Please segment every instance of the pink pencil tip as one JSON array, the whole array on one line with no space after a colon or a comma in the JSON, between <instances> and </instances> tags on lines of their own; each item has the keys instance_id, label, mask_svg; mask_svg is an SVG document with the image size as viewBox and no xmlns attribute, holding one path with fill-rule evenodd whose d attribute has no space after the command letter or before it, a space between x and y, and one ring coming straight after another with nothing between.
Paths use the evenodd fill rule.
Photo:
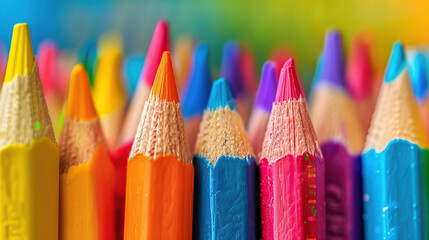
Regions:
<instances>
[{"instance_id":1,"label":"pink pencil tip","mask_svg":"<svg viewBox=\"0 0 429 240\"><path fill-rule=\"evenodd\" d=\"M371 65L369 53L369 47L366 43L356 39L353 44L348 65L347 64L346 81L347 86L349 92L353 98L359 100L368 97L372 90L371 85Z\"/></svg>"},{"instance_id":2,"label":"pink pencil tip","mask_svg":"<svg viewBox=\"0 0 429 240\"><path fill-rule=\"evenodd\" d=\"M164 19L160 19L157 23L155 27L149 47L147 53L142 71L140 77L140 81L144 81L150 88L153 84L157 69L160 63L162 55L164 51L169 51L170 46L169 45L169 29L168 22Z\"/></svg>"},{"instance_id":3,"label":"pink pencil tip","mask_svg":"<svg viewBox=\"0 0 429 240\"><path fill-rule=\"evenodd\" d=\"M280 102L287 101L291 99L298 99L304 96L301 87L298 77L296 73L295 64L293 58L289 58L284 64L281 70L276 96L275 102Z\"/></svg>"}]
</instances>

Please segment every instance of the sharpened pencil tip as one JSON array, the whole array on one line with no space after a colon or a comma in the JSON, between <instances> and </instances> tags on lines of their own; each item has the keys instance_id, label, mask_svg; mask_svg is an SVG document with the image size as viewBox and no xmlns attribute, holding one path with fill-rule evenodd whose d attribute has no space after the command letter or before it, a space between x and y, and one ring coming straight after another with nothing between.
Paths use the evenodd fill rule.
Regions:
<instances>
[{"instance_id":1,"label":"sharpened pencil tip","mask_svg":"<svg viewBox=\"0 0 429 240\"><path fill-rule=\"evenodd\" d=\"M405 59L405 55L402 43L398 41L394 43L392 51L389 60L387 69L385 75L385 82L388 83L394 81L407 65L407 63Z\"/></svg>"},{"instance_id":2,"label":"sharpened pencil tip","mask_svg":"<svg viewBox=\"0 0 429 240\"><path fill-rule=\"evenodd\" d=\"M161 99L171 102L179 103L179 99L175 79L170 53L167 51L165 51L162 56L162 58L157 71L156 74L153 86L151 91L153 95L157 96Z\"/></svg>"},{"instance_id":3,"label":"sharpened pencil tip","mask_svg":"<svg viewBox=\"0 0 429 240\"><path fill-rule=\"evenodd\" d=\"M241 49L239 43L234 41L229 41L224 44L223 49L221 67L220 73L221 77L225 78L229 82L232 93L235 98L239 97L244 91L242 75L241 68L240 63L241 65Z\"/></svg>"},{"instance_id":4,"label":"sharpened pencil tip","mask_svg":"<svg viewBox=\"0 0 429 240\"><path fill-rule=\"evenodd\" d=\"M417 54L412 63L413 67L411 73L411 80L414 93L418 101L422 102L427 98L428 82L429 81L428 76L427 61L425 56L421 53L417 53Z\"/></svg>"},{"instance_id":5,"label":"sharpened pencil tip","mask_svg":"<svg viewBox=\"0 0 429 240\"><path fill-rule=\"evenodd\" d=\"M300 85L298 77L296 73L295 64L293 58L289 58L285 63L281 71L278 88L277 87L277 92L275 101L280 102L287 101L291 99L298 99L304 96Z\"/></svg>"},{"instance_id":6,"label":"sharpened pencil tip","mask_svg":"<svg viewBox=\"0 0 429 240\"><path fill-rule=\"evenodd\" d=\"M21 23L19 24L15 24L13 31L11 43L4 81L6 83L11 81L17 76L22 76L32 71L36 60L33 51L29 29L28 25L25 23Z\"/></svg>"},{"instance_id":7,"label":"sharpened pencil tip","mask_svg":"<svg viewBox=\"0 0 429 240\"><path fill-rule=\"evenodd\" d=\"M215 110L220 107L224 107L229 106L231 110L232 109L236 109L233 96L228 82L225 78L220 78L213 83L207 108L211 110Z\"/></svg>"},{"instance_id":8,"label":"sharpened pencil tip","mask_svg":"<svg viewBox=\"0 0 429 240\"><path fill-rule=\"evenodd\" d=\"M73 69L70 78L70 83L68 96L66 116L73 119L78 120L93 120L97 116L94 108L88 76L86 70L82 64L77 64Z\"/></svg>"}]
</instances>

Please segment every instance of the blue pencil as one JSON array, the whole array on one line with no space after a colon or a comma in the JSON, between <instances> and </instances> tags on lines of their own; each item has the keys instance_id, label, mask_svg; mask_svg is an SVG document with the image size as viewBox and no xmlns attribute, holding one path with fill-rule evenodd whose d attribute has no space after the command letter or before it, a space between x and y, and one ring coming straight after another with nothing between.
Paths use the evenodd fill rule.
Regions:
<instances>
[{"instance_id":1,"label":"blue pencil","mask_svg":"<svg viewBox=\"0 0 429 240\"><path fill-rule=\"evenodd\" d=\"M236 108L228 82L223 78L214 82L206 111L204 113L196 146L196 154L194 158L195 177L194 218L193 233L194 239L257 239L256 203L256 183L255 178L256 166L251 147L248 141L244 127Z\"/></svg>"},{"instance_id":2,"label":"blue pencil","mask_svg":"<svg viewBox=\"0 0 429 240\"><path fill-rule=\"evenodd\" d=\"M365 235L367 240L378 239L425 239L429 237L424 231L428 231L426 214L422 214L428 209L427 188L425 184L427 178L428 144L413 96L408 77L408 68L402 44L398 42L394 46L390 58L384 80L379 95L362 157L363 190Z\"/></svg>"},{"instance_id":3,"label":"blue pencil","mask_svg":"<svg viewBox=\"0 0 429 240\"><path fill-rule=\"evenodd\" d=\"M185 127L185 131L192 151L193 153L199 128L203 114L208 102L212 83L212 78L209 63L209 47L205 44L201 44L195 48L190 73L189 79L183 89L182 96L182 109Z\"/></svg>"},{"instance_id":4,"label":"blue pencil","mask_svg":"<svg viewBox=\"0 0 429 240\"><path fill-rule=\"evenodd\" d=\"M130 101L133 97L139 81L140 74L142 70L144 63L144 59L146 58L142 55L132 55L126 59L123 70L126 82L126 83L123 84L127 87L128 96L128 98Z\"/></svg>"}]
</instances>

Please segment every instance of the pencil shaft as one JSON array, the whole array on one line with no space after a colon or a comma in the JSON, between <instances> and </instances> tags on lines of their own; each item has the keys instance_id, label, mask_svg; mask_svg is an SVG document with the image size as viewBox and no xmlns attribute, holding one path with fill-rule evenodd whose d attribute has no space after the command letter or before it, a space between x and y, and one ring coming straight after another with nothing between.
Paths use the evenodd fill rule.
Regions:
<instances>
[{"instance_id":1,"label":"pencil shaft","mask_svg":"<svg viewBox=\"0 0 429 240\"><path fill-rule=\"evenodd\" d=\"M323 163L318 157L305 153L302 155L296 156L288 155L270 164L265 158L261 160L260 166L267 174L271 174L272 184L272 192L268 189L268 195L272 194L272 210L273 214L272 225L272 231L269 229L271 226L266 227L265 233L268 239L325 239L324 222L325 215L324 208L324 178ZM264 213L269 220L271 212L265 209ZM262 201L267 202L267 196L261 196ZM271 177L264 176L261 180L266 180ZM267 186L260 186L264 189Z\"/></svg>"},{"instance_id":2,"label":"pencil shaft","mask_svg":"<svg viewBox=\"0 0 429 240\"><path fill-rule=\"evenodd\" d=\"M363 187L365 235L366 239L382 239L387 236L391 236L395 239L422 239L423 235L422 228L422 203L421 182L422 172L421 174L422 161L427 161L428 159L421 159L422 155L422 148L405 140L398 139L390 142L386 149L379 153L372 149L362 155L362 173L365 180Z\"/></svg>"},{"instance_id":3,"label":"pencil shaft","mask_svg":"<svg viewBox=\"0 0 429 240\"><path fill-rule=\"evenodd\" d=\"M203 157L196 155L194 158L195 176L194 231L194 239L249 239L249 191L248 187L249 177L249 160L232 157L221 156L214 166Z\"/></svg>"},{"instance_id":4,"label":"pencil shaft","mask_svg":"<svg viewBox=\"0 0 429 240\"><path fill-rule=\"evenodd\" d=\"M139 239L143 240L150 239L192 239L192 209L193 187L193 166L179 161L173 154L162 155L154 159L150 157L139 154L128 160L127 182L125 220L124 239L128 240L135 239Z\"/></svg>"},{"instance_id":5,"label":"pencil shaft","mask_svg":"<svg viewBox=\"0 0 429 240\"><path fill-rule=\"evenodd\" d=\"M12 144L5 147L0 150L0 170L1 174L0 187L1 191L0 196L0 221L3 225L0 228L0 240L19 239L50 240L58 239L58 174L59 170L58 155L58 148L50 139L44 137L34 141L30 145Z\"/></svg>"},{"instance_id":6,"label":"pencil shaft","mask_svg":"<svg viewBox=\"0 0 429 240\"><path fill-rule=\"evenodd\" d=\"M362 239L362 232L363 230L361 221L362 217L362 210L361 169L361 160L360 155L356 156L351 156L343 144L333 141L329 141L321 144L321 149L325 160L326 182L326 228L328 238L355 239Z\"/></svg>"}]
</instances>

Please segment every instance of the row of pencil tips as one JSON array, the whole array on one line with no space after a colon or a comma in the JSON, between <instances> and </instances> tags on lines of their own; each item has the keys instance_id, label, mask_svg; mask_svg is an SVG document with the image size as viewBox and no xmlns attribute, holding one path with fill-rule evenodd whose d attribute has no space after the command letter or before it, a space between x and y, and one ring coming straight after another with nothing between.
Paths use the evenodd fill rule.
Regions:
<instances>
[{"instance_id":1,"label":"row of pencil tips","mask_svg":"<svg viewBox=\"0 0 429 240\"><path fill-rule=\"evenodd\" d=\"M1 175L0 220L3 224L0 234L8 239L18 238L39 239L118 239L329 239L337 237L363 239L395 238L400 239L422 239L428 236L429 222L425 216L429 200L429 193L424 184L428 178L429 146L425 129L429 129L427 96L428 80L425 48L410 48L406 54L400 42L395 43L382 81L372 69L368 45L359 41L355 43L346 68L341 34L334 30L328 32L318 64L313 85L307 102L293 59L281 54L263 64L259 85L255 76L254 61L251 50L233 41L225 43L219 79L213 82L207 44L197 45L187 38L176 52L179 57L171 59L168 24L163 19L157 23L146 56L132 56L123 69L123 45L117 34L104 35L97 44L87 44L79 54L79 65L67 54L60 52L52 41L39 45L37 60L34 56L28 24L15 24L0 96L0 161ZM123 71L129 81L122 81Z\"/></svg>"}]
</instances>

